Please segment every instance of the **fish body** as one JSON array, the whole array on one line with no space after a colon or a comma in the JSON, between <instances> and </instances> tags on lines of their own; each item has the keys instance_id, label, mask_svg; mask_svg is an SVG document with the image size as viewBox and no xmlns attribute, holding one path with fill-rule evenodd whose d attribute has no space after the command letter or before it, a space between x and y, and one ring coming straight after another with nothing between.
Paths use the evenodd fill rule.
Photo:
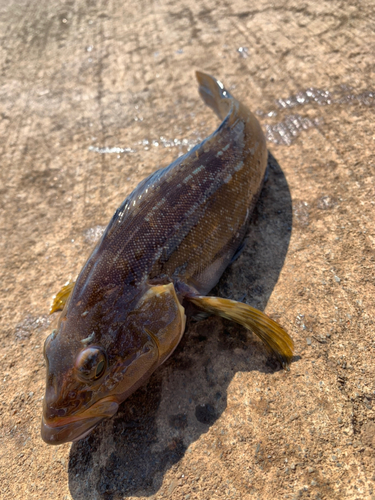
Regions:
<instances>
[{"instance_id":1,"label":"fish body","mask_svg":"<svg viewBox=\"0 0 375 500\"><path fill-rule=\"evenodd\" d=\"M256 117L226 90L222 84L209 75L197 72L200 93L205 103L213 109L222 121L218 129L200 144L165 168L157 171L141 182L119 207L75 282L63 288L54 303L55 310L65 304L57 329L46 340L44 352L47 363L47 379L42 422L42 438L51 445L84 438L103 418L116 414L119 404L138 388L173 351L184 333L186 308L189 303L201 310L227 317L250 328L263 339L266 345L278 355L284 364L288 364L292 355L293 343L285 331L261 312L232 301L204 296L213 288L241 245L255 204L262 186L267 162L267 150L264 136Z\"/></svg>"}]
</instances>

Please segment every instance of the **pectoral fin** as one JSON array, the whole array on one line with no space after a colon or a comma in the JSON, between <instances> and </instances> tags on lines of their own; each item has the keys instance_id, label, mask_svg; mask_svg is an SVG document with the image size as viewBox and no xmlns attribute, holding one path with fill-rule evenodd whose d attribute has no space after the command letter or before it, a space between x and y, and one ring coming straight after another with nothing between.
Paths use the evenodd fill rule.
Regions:
<instances>
[{"instance_id":1,"label":"pectoral fin","mask_svg":"<svg viewBox=\"0 0 375 500\"><path fill-rule=\"evenodd\" d=\"M163 363L171 354L177 346L184 332L185 328L186 319L184 307L179 303L173 283L165 285L151 286L140 301L137 308L142 317L143 329L152 337L158 348L159 356L159 364Z\"/></svg>"},{"instance_id":2,"label":"pectoral fin","mask_svg":"<svg viewBox=\"0 0 375 500\"><path fill-rule=\"evenodd\" d=\"M255 333L263 342L266 348L277 356L285 369L290 363L293 356L294 343L288 333L277 323L262 312L246 304L226 299L202 296L197 296L187 298L193 303L200 308L238 323Z\"/></svg>"},{"instance_id":3,"label":"pectoral fin","mask_svg":"<svg viewBox=\"0 0 375 500\"><path fill-rule=\"evenodd\" d=\"M71 281L73 282L67 282L55 296L53 297L49 313L51 314L55 312L63 309L74 287L75 283L75 281Z\"/></svg>"}]
</instances>

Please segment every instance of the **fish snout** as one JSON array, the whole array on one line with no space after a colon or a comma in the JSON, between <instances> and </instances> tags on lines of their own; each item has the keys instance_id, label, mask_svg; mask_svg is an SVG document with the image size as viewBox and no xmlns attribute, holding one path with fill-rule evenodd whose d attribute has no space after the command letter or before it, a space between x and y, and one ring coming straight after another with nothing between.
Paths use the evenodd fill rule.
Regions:
<instances>
[{"instance_id":1,"label":"fish snout","mask_svg":"<svg viewBox=\"0 0 375 500\"><path fill-rule=\"evenodd\" d=\"M62 444L66 442L75 441L82 439L88 435L98 424L102 419L111 417L117 412L119 404L114 398L104 398L93 405L86 410L76 415L64 417L65 409L60 409L56 410L45 403L42 420L41 431L42 439L48 444Z\"/></svg>"},{"instance_id":2,"label":"fish snout","mask_svg":"<svg viewBox=\"0 0 375 500\"><path fill-rule=\"evenodd\" d=\"M52 445L57 445L81 439L87 436L98 424L102 419L102 417L91 418L68 423L61 425L52 425L42 417L41 432L41 436L45 443Z\"/></svg>"}]
</instances>

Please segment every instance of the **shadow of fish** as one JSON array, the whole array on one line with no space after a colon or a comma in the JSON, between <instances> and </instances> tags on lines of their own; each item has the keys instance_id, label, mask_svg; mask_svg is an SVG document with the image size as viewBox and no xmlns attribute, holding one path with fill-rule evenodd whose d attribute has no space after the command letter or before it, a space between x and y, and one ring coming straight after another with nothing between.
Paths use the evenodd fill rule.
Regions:
<instances>
[{"instance_id":1,"label":"shadow of fish","mask_svg":"<svg viewBox=\"0 0 375 500\"><path fill-rule=\"evenodd\" d=\"M44 354L47 364L47 374L42 423L42 437L48 444L58 444L83 438L104 418L114 416L120 403L138 388L173 352L184 333L186 315L201 312L219 315L238 323L253 331L278 358L286 369L293 355L293 341L281 326L261 312L245 304L222 298L206 296L216 283L241 246L254 207L262 186L267 162L267 150L264 136L256 117L229 93L219 81L201 72L196 72L200 93L205 103L223 120L218 129L199 145L167 167L157 171L141 182L116 211L104 233L75 282L65 285L54 299L50 312L63 309L57 328L45 341Z\"/></svg>"}]
</instances>

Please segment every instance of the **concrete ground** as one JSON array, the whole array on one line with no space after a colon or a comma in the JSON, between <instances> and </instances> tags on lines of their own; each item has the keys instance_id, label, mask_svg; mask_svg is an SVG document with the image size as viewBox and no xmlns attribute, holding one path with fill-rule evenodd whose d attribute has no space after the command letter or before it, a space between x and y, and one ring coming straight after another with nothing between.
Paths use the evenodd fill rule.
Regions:
<instances>
[{"instance_id":1,"label":"concrete ground","mask_svg":"<svg viewBox=\"0 0 375 500\"><path fill-rule=\"evenodd\" d=\"M374 135L375 13L371 0L198 1L50 0L0 0L0 288L1 395L0 416L0 497L6 499L170 499L174 500L249 499L303 499L352 500L375 499L374 269L375 227ZM257 207L245 251L220 280L216 293L252 304L277 319L295 339L296 355L289 372L284 372L247 331L214 317L189 325L183 340L171 359L107 421L81 442L54 447L45 446L39 434L45 373L42 345L52 326L48 311L51 298L67 280L77 274L117 206L144 176L175 159L215 129L218 121L199 99L193 70L200 68L218 77L257 114L267 135L270 152L270 175Z\"/></svg>"}]
</instances>

